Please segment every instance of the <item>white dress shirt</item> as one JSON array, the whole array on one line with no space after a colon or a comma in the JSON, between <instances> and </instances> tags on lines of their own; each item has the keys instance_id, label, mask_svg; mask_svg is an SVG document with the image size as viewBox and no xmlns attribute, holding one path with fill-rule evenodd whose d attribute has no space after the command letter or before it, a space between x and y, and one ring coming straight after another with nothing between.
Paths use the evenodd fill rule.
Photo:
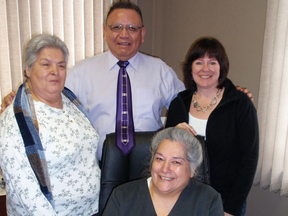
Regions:
<instances>
[{"instance_id":1,"label":"white dress shirt","mask_svg":"<svg viewBox=\"0 0 288 216\"><path fill-rule=\"evenodd\" d=\"M117 64L118 60L110 51L82 60L69 70L66 82L66 86L74 92L87 110L94 126L100 137L98 152L98 157L101 161L102 150L102 146L107 134L115 131L116 105L117 83L119 68ZM177 95L181 91L185 89L183 82L179 80L173 69L160 59L140 53L138 52L134 57L129 60L129 64L126 69L130 79L131 85L134 126L136 131L154 131L160 129L163 125L161 119L161 112L164 105L167 109L171 102Z\"/></svg>"}]
</instances>

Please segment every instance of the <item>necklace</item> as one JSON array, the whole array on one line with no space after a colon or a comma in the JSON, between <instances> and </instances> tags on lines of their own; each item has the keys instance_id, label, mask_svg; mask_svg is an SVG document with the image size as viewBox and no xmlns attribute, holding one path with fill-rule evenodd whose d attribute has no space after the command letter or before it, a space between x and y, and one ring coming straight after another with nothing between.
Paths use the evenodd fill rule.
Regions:
<instances>
[{"instance_id":1,"label":"necklace","mask_svg":"<svg viewBox=\"0 0 288 216\"><path fill-rule=\"evenodd\" d=\"M193 93L193 97L192 101L193 103L193 107L197 109L195 110L199 112L202 111L203 113L207 112L207 110L216 104L218 100L218 96L219 96L222 90L223 89L218 89L218 90L215 97L211 100L210 104L205 107L198 106L200 105L198 104L196 96L197 90Z\"/></svg>"}]
</instances>

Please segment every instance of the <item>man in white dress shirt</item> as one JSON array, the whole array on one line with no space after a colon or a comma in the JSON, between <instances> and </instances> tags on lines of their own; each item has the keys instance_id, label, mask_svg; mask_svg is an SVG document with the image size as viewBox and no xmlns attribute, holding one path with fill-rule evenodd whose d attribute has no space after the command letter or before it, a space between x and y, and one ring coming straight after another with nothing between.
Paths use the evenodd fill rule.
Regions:
<instances>
[{"instance_id":1,"label":"man in white dress shirt","mask_svg":"<svg viewBox=\"0 0 288 216\"><path fill-rule=\"evenodd\" d=\"M143 25L141 12L139 7L129 2L116 2L110 9L107 16L106 22L103 26L104 30L104 38L109 48L107 52L81 61L68 71L68 76L66 82L66 86L74 92L87 110L95 128L100 137L98 152L98 159L101 160L102 150L102 146L107 134L115 131L116 108L117 94L117 83L119 68L117 64L118 60L130 62L126 69L130 78L132 97L133 115L135 131L155 131L159 129L163 126L161 120L161 111L164 106L168 108L170 103L179 92L185 89L183 83L178 78L173 69L160 59L143 54L138 51L144 40L146 29Z\"/></svg>"}]
</instances>

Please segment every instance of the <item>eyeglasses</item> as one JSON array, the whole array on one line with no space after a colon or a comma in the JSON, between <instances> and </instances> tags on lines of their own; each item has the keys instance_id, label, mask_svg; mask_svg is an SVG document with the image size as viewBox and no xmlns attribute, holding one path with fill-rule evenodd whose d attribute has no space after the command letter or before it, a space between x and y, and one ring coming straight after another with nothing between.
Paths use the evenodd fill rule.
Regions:
<instances>
[{"instance_id":1,"label":"eyeglasses","mask_svg":"<svg viewBox=\"0 0 288 216\"><path fill-rule=\"evenodd\" d=\"M117 32L121 32L123 29L124 28L130 33L134 33L139 32L137 31L143 27L144 26L139 27L135 25L121 26L123 25L107 25L107 27L108 27L112 30L110 31Z\"/></svg>"}]
</instances>

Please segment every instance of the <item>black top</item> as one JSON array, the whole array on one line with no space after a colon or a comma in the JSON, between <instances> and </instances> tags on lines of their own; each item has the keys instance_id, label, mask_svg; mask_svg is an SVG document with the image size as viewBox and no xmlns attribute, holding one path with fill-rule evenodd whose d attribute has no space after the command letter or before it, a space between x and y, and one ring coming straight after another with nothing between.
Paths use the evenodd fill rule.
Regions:
<instances>
[{"instance_id":1,"label":"black top","mask_svg":"<svg viewBox=\"0 0 288 216\"><path fill-rule=\"evenodd\" d=\"M110 198L104 211L103 216L157 216L152 202L147 183L147 178L138 180L126 183L117 187L114 189ZM169 214L169 216L212 216L223 216L223 209L220 194L216 192L213 188L207 185L191 180L184 190L183 190L173 208Z\"/></svg>"},{"instance_id":2,"label":"black top","mask_svg":"<svg viewBox=\"0 0 288 216\"><path fill-rule=\"evenodd\" d=\"M210 176L211 186L220 193L224 202L224 211L233 215L240 215L244 203L251 188L256 170L258 158L259 144L259 139L258 124L256 110L252 102L248 96L242 92L238 91L229 79L224 81L225 90L223 96L220 102L210 115L207 122L206 133L206 143L210 167ZM170 106L167 118L166 127L171 127L175 126L179 123L184 122L188 123L188 115L193 94L196 89L190 91L186 90L179 93L177 97L173 100Z\"/></svg>"}]
</instances>

